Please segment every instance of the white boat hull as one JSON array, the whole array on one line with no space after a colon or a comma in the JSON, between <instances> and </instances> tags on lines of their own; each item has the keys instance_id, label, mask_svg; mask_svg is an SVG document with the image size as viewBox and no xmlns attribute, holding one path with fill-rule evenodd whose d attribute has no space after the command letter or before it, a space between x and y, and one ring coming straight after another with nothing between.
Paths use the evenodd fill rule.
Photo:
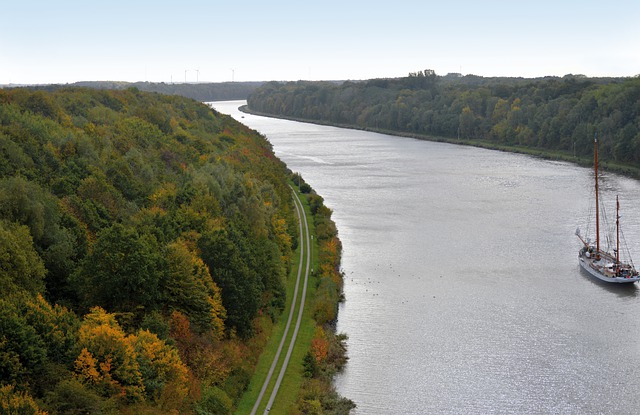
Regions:
<instances>
[{"instance_id":1,"label":"white boat hull","mask_svg":"<svg viewBox=\"0 0 640 415\"><path fill-rule=\"evenodd\" d=\"M640 280L640 275L637 275L625 277L612 275L612 276L607 275L599 270L593 263L591 259L579 254L579 263L583 270L584 270L592 276L602 281L610 283L623 283L621 284L633 283Z\"/></svg>"}]
</instances>

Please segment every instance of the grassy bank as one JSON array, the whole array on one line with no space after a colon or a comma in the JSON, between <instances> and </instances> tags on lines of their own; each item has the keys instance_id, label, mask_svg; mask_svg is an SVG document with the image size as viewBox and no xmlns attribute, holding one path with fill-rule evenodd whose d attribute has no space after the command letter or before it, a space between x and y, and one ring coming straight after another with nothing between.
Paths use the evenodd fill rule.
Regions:
<instances>
[{"instance_id":1,"label":"grassy bank","mask_svg":"<svg viewBox=\"0 0 640 415\"><path fill-rule=\"evenodd\" d=\"M335 225L331 218L332 211L324 205L323 198L315 193L299 174L293 173L292 182L299 184L300 192L296 191L306 213L311 238L312 256L310 269L311 273L307 289L306 303L303 318L291 359L276 399L271 409L271 413L296 415L310 413L319 414L346 415L356 406L352 401L338 395L332 383L334 375L342 369L346 363L346 335L335 333L335 324L337 319L338 305L342 298L343 275L340 271L341 245ZM250 413L266 378L283 333L290 308L287 308L277 323L260 360L250 385L238 408L237 414ZM299 258L294 261L292 274L287 284L288 296L292 299ZM262 413L269 399L271 390L267 390L257 412Z\"/></svg>"},{"instance_id":2,"label":"grassy bank","mask_svg":"<svg viewBox=\"0 0 640 415\"><path fill-rule=\"evenodd\" d=\"M316 291L317 279L311 272L306 298L306 305L296 343L287 371L279 390L278 395L271 412L282 414L287 413L294 405L304 382L303 369L303 360L310 347L315 329L312 306ZM263 330L273 330L264 350L259 359L256 369L249 386L238 406L236 414L250 414L275 356L285 328L292 305L289 301L274 327L270 327L268 322L264 322ZM300 261L300 245L295 253L287 283L287 298L291 299L294 294L297 273ZM315 235L315 230L312 216L307 199L294 188L305 210L310 234ZM311 269L317 269L318 253L317 240L314 236L311 243L312 257ZM267 390L257 413L263 412L272 390L272 386ZM290 328L282 355L286 353L288 342L294 331ZM281 366L281 362L275 369L273 377L277 378ZM298 313L299 303L295 304L294 315Z\"/></svg>"}]
</instances>

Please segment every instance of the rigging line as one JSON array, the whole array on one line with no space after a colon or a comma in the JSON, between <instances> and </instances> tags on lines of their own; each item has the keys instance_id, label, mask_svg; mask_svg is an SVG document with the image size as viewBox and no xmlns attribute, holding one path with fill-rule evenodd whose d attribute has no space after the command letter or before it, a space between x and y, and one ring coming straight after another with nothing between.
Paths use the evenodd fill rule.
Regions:
<instances>
[{"instance_id":1,"label":"rigging line","mask_svg":"<svg viewBox=\"0 0 640 415\"><path fill-rule=\"evenodd\" d=\"M630 252L630 251L626 242L626 237L625 239L624 233L621 227L620 228L620 232L622 243L623 248L625 255L625 261L629 263L631 266L635 268Z\"/></svg>"}]
</instances>

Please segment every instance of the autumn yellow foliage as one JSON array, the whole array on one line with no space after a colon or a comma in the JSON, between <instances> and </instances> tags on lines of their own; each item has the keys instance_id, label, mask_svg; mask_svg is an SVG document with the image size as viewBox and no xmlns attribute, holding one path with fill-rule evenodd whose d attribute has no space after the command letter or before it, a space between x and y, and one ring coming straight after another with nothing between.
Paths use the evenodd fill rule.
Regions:
<instances>
[{"instance_id":1,"label":"autumn yellow foliage","mask_svg":"<svg viewBox=\"0 0 640 415\"><path fill-rule=\"evenodd\" d=\"M146 330L140 330L135 334L126 335L113 315L96 306L85 318L79 330L78 344L83 347L74 364L76 377L83 382L92 386L105 397L118 396L130 401L148 400L153 401L158 399L167 385L172 385L172 391L180 399L187 397L188 370L181 360L176 349L168 345L154 334Z\"/></svg>"},{"instance_id":2,"label":"autumn yellow foliage","mask_svg":"<svg viewBox=\"0 0 640 415\"><path fill-rule=\"evenodd\" d=\"M29 394L25 392L20 392L15 390L13 385L0 386L0 413L10 415L47 415L47 412L40 410L37 404Z\"/></svg>"}]
</instances>

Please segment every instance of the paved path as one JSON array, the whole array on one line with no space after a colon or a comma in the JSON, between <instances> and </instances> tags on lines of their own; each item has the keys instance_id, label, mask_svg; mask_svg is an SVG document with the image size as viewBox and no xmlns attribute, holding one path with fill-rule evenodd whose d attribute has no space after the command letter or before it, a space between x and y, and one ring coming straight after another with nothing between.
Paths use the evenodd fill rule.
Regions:
<instances>
[{"instance_id":1,"label":"paved path","mask_svg":"<svg viewBox=\"0 0 640 415\"><path fill-rule=\"evenodd\" d=\"M300 249L300 258L295 287L288 318L277 352L274 358L267 376L250 414L255 415L274 374L277 365L290 328L296 305L299 289L301 277L303 276L303 285L297 319L293 334L290 340L288 350L264 412L264 414L268 414L277 395L280 386L288 365L295 343L302 319L304 309L311 259L311 251L310 236L305 212L303 207L296 192L293 190L293 199L300 225L299 229L300 233L299 243Z\"/></svg>"}]
</instances>

